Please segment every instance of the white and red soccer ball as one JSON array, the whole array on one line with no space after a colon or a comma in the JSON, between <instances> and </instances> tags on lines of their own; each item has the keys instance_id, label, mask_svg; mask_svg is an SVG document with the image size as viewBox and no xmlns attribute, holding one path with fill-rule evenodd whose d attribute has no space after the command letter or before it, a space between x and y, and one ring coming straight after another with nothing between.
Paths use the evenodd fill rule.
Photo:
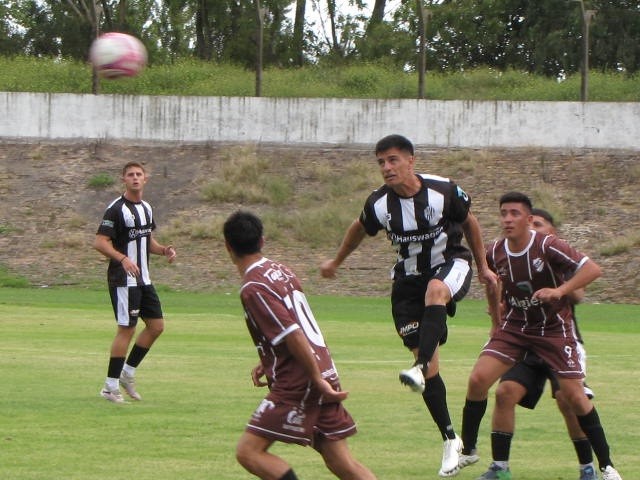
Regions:
<instances>
[{"instance_id":1,"label":"white and red soccer ball","mask_svg":"<svg viewBox=\"0 0 640 480\"><path fill-rule=\"evenodd\" d=\"M90 48L89 54L89 58L99 76L106 78L131 77L137 75L145 66L147 62L147 52L142 42L134 36L128 34L115 32L109 32L101 35L94 40Z\"/></svg>"}]
</instances>

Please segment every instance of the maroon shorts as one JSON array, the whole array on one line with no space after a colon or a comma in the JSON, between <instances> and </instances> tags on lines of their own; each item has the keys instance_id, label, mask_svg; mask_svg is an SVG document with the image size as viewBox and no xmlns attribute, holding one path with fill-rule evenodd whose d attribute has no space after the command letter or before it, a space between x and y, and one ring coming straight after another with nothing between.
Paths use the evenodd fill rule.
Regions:
<instances>
[{"instance_id":1,"label":"maroon shorts","mask_svg":"<svg viewBox=\"0 0 640 480\"><path fill-rule=\"evenodd\" d=\"M299 403L289 403L274 399L267 396L254 412L246 427L247 431L259 436L286 443L293 443L307 446L316 444L317 439L339 440L350 436L356 433L356 427L355 422L341 403L329 403L319 405L315 402L301 407Z\"/></svg>"},{"instance_id":2,"label":"maroon shorts","mask_svg":"<svg viewBox=\"0 0 640 480\"><path fill-rule=\"evenodd\" d=\"M581 355L576 339L572 337L532 335L520 332L512 332L504 330L498 330L482 349L480 355L489 355L506 362L514 363L521 360L527 351L533 352L545 362L558 377L567 378L576 378L581 379L585 377Z\"/></svg>"}]
</instances>

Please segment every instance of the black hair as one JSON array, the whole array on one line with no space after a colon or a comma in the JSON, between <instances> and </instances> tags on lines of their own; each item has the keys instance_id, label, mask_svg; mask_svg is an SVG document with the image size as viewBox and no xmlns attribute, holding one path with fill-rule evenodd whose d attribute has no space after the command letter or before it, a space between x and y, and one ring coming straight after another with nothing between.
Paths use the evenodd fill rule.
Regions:
<instances>
[{"instance_id":1,"label":"black hair","mask_svg":"<svg viewBox=\"0 0 640 480\"><path fill-rule=\"evenodd\" d=\"M412 142L404 136L397 134L393 134L384 137L377 142L375 149L375 154L386 151L392 148L396 148L402 151L407 151L410 155L414 155L414 148Z\"/></svg>"},{"instance_id":2,"label":"black hair","mask_svg":"<svg viewBox=\"0 0 640 480\"><path fill-rule=\"evenodd\" d=\"M506 193L500 197L499 204L501 207L505 203L520 203L527 207L528 211L531 212L533 207L530 198L526 195L520 192L514 191Z\"/></svg>"},{"instance_id":3,"label":"black hair","mask_svg":"<svg viewBox=\"0 0 640 480\"><path fill-rule=\"evenodd\" d=\"M261 248L261 240L263 236L263 226L262 222L257 216L250 212L239 210L229 216L225 222L223 227L224 237L231 250L237 255L242 256L260 252Z\"/></svg>"},{"instance_id":4,"label":"black hair","mask_svg":"<svg viewBox=\"0 0 640 480\"><path fill-rule=\"evenodd\" d=\"M543 218L544 219L554 227L556 226L555 223L553 216L546 210L539 208L533 208L531 212L532 215L538 216Z\"/></svg>"}]
</instances>

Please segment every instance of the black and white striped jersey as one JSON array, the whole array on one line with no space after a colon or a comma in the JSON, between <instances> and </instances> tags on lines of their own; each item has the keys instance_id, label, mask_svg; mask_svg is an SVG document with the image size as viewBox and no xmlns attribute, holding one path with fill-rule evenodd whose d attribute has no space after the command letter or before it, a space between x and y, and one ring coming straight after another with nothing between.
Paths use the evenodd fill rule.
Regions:
<instances>
[{"instance_id":1,"label":"black and white striped jersey","mask_svg":"<svg viewBox=\"0 0 640 480\"><path fill-rule=\"evenodd\" d=\"M412 197L406 198L399 196L389 187L385 185L374 191L366 200L360 219L368 235L375 236L379 230L385 230L391 243L397 250L397 262L393 269L394 277L428 273L452 258L462 258L471 263L471 252L461 243L463 236L462 223L467 217L471 202L470 198L462 189L449 179L433 175L422 174L418 176L422 184L420 191Z\"/></svg>"},{"instance_id":2,"label":"black and white striped jersey","mask_svg":"<svg viewBox=\"0 0 640 480\"><path fill-rule=\"evenodd\" d=\"M128 200L121 196L113 201L107 208L97 233L109 237L112 241L114 248L125 255L139 267L141 273L139 277L134 277L126 273L120 262L112 259L109 264L108 271L108 282L110 287L122 286L150 285L149 262L151 234L156 227L153 217L152 208L150 204L144 201L137 203Z\"/></svg>"}]
</instances>

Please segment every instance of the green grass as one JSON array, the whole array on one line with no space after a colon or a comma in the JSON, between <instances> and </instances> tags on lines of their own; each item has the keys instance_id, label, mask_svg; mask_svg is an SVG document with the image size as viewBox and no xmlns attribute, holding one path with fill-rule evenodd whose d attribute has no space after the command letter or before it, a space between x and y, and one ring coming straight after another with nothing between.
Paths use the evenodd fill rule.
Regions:
<instances>
[{"instance_id":1,"label":"green grass","mask_svg":"<svg viewBox=\"0 0 640 480\"><path fill-rule=\"evenodd\" d=\"M0 368L2 372L0 458L2 477L13 480L134 478L140 480L208 479L233 480L253 478L235 463L234 448L243 426L265 391L252 387L249 373L257 358L247 333L236 292L212 295L161 291L167 322L166 331L137 372L143 402L117 406L102 400L97 394L105 375L108 350L115 329L106 290L0 288ZM403 390L397 380L397 372L411 361L390 324L388 298L311 297L310 301L338 365L344 387L351 392L346 405L357 421L360 433L349 441L354 453L382 479L437 478L442 444L419 396ZM596 402L611 445L613 458L625 479L640 478L640 467L637 463L640 384L634 354L640 335L640 305L581 305L579 313L589 355L589 382L596 392ZM559 413L547 392L536 411L518 409L511 467L517 480L576 479L576 457ZM458 315L449 321L450 340L442 352L442 373L446 381L454 424L459 428L467 376L489 329L484 302L466 300L459 305ZM278 444L272 451L289 459L301 479L331 480L313 449ZM488 462L490 412L484 419L480 436L481 464L463 471L457 478L469 480L481 474Z\"/></svg>"},{"instance_id":2,"label":"green grass","mask_svg":"<svg viewBox=\"0 0 640 480\"><path fill-rule=\"evenodd\" d=\"M29 282L26 278L12 274L7 269L4 265L0 265L0 288L4 287L8 287L23 288L29 286Z\"/></svg>"},{"instance_id":3,"label":"green grass","mask_svg":"<svg viewBox=\"0 0 640 480\"><path fill-rule=\"evenodd\" d=\"M90 178L88 182L88 186L94 188L103 188L111 186L115 184L116 180L111 175L107 173L102 172L94 175Z\"/></svg>"},{"instance_id":4,"label":"green grass","mask_svg":"<svg viewBox=\"0 0 640 480\"><path fill-rule=\"evenodd\" d=\"M405 72L388 64L364 63L363 64L306 66L302 68L267 68L263 73L262 95L266 97L311 98L416 98L418 94L418 73ZM580 101L581 74L575 74L560 82L553 78L511 70L503 72L484 67L461 72L427 72L425 79L425 95L427 99L450 100L572 101ZM236 65L190 60L182 60L170 65L149 65L138 77L100 81L100 92L107 94L205 96L255 96L255 71ZM90 64L64 59L0 56L0 91L17 92L92 93L91 70ZM589 101L634 102L640 101L639 78L623 73L590 71L589 76Z\"/></svg>"}]
</instances>

